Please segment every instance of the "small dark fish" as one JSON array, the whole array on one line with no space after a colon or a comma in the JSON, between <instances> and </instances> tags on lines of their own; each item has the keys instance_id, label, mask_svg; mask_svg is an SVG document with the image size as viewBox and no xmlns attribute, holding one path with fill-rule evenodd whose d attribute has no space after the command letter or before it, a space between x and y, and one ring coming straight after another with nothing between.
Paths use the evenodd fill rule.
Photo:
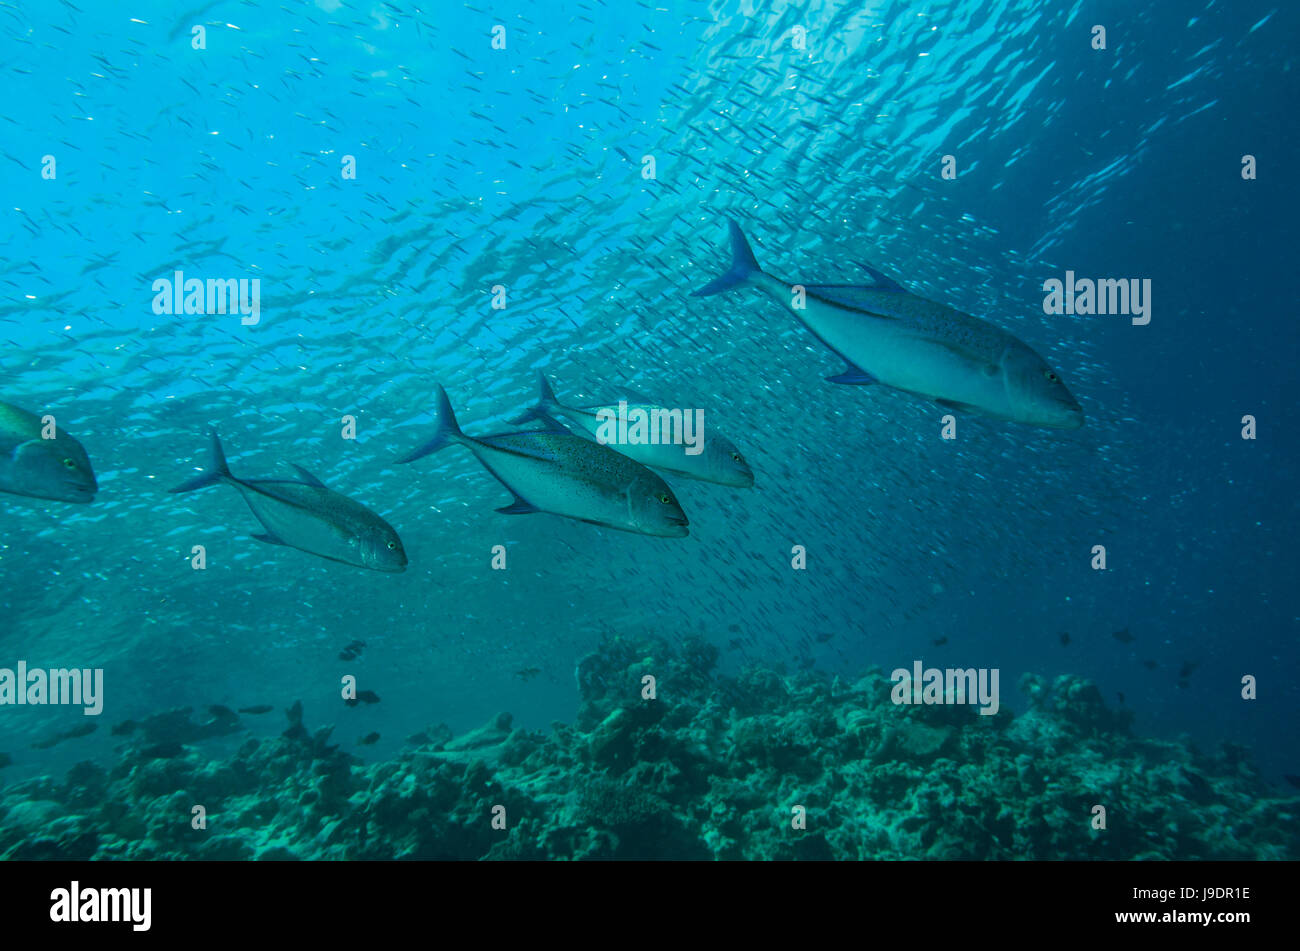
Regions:
<instances>
[{"instance_id":1,"label":"small dark fish","mask_svg":"<svg viewBox=\"0 0 1300 951\"><path fill-rule=\"evenodd\" d=\"M345 647L338 655L339 660L346 661L351 661L356 659L361 653L365 646L365 642L354 640Z\"/></svg>"},{"instance_id":2,"label":"small dark fish","mask_svg":"<svg viewBox=\"0 0 1300 951\"><path fill-rule=\"evenodd\" d=\"M1066 632L1061 632L1059 635L1060 642L1062 646L1068 646L1070 643L1070 635Z\"/></svg>"},{"instance_id":3,"label":"small dark fish","mask_svg":"<svg viewBox=\"0 0 1300 951\"><path fill-rule=\"evenodd\" d=\"M12 764L13 760L11 755L7 753L0 753L0 769L4 768Z\"/></svg>"},{"instance_id":4,"label":"small dark fish","mask_svg":"<svg viewBox=\"0 0 1300 951\"><path fill-rule=\"evenodd\" d=\"M66 731L55 734L32 744L32 748L39 749L48 749L63 741L88 735L97 729L97 723L85 723Z\"/></svg>"},{"instance_id":5,"label":"small dark fish","mask_svg":"<svg viewBox=\"0 0 1300 951\"><path fill-rule=\"evenodd\" d=\"M515 675L525 682L535 677L542 672L538 667L525 667L515 672Z\"/></svg>"},{"instance_id":6,"label":"small dark fish","mask_svg":"<svg viewBox=\"0 0 1300 951\"><path fill-rule=\"evenodd\" d=\"M948 643L948 636L942 636L944 637L937 638L933 640L934 646L942 646Z\"/></svg>"},{"instance_id":7,"label":"small dark fish","mask_svg":"<svg viewBox=\"0 0 1300 951\"><path fill-rule=\"evenodd\" d=\"M1147 659L1142 662L1142 664L1146 669L1151 670L1156 669L1158 665L1157 662L1151 659Z\"/></svg>"},{"instance_id":8,"label":"small dark fish","mask_svg":"<svg viewBox=\"0 0 1300 951\"><path fill-rule=\"evenodd\" d=\"M128 735L133 732L139 725L137 721L129 719L114 725L111 730L111 735L115 736L124 735Z\"/></svg>"},{"instance_id":9,"label":"small dark fish","mask_svg":"<svg viewBox=\"0 0 1300 951\"><path fill-rule=\"evenodd\" d=\"M208 709L211 715L215 718L221 720L226 720L237 719L237 714L229 708L222 705L211 705Z\"/></svg>"},{"instance_id":10,"label":"small dark fish","mask_svg":"<svg viewBox=\"0 0 1300 951\"><path fill-rule=\"evenodd\" d=\"M1199 662L1184 661L1178 675L1180 680L1187 680L1199 665Z\"/></svg>"},{"instance_id":11,"label":"small dark fish","mask_svg":"<svg viewBox=\"0 0 1300 951\"><path fill-rule=\"evenodd\" d=\"M377 732L372 732L357 740L357 745L372 745L379 740L381 735Z\"/></svg>"},{"instance_id":12,"label":"small dark fish","mask_svg":"<svg viewBox=\"0 0 1300 951\"><path fill-rule=\"evenodd\" d=\"M370 690L362 690L357 693L356 699L349 699L344 701L347 706L353 707L362 702L369 704L380 703L380 697L374 692Z\"/></svg>"},{"instance_id":13,"label":"small dark fish","mask_svg":"<svg viewBox=\"0 0 1300 951\"><path fill-rule=\"evenodd\" d=\"M1213 798L1213 790L1209 782L1202 776L1198 773L1184 769L1182 774L1187 780L1192 789L1194 796L1200 801L1205 801Z\"/></svg>"},{"instance_id":14,"label":"small dark fish","mask_svg":"<svg viewBox=\"0 0 1300 951\"><path fill-rule=\"evenodd\" d=\"M281 736L294 740L308 740L308 734L302 722L303 718L303 708L301 700L296 700L294 704L285 712L290 724L289 728Z\"/></svg>"},{"instance_id":15,"label":"small dark fish","mask_svg":"<svg viewBox=\"0 0 1300 951\"><path fill-rule=\"evenodd\" d=\"M1130 643L1136 639L1131 635L1128 628L1123 629L1113 633L1113 637L1122 643Z\"/></svg>"},{"instance_id":16,"label":"small dark fish","mask_svg":"<svg viewBox=\"0 0 1300 951\"><path fill-rule=\"evenodd\" d=\"M171 759L183 755L185 746L177 742L164 742L140 749L140 756L149 759Z\"/></svg>"},{"instance_id":17,"label":"small dark fish","mask_svg":"<svg viewBox=\"0 0 1300 951\"><path fill-rule=\"evenodd\" d=\"M271 712L274 709L272 705L262 704L240 708L238 712L242 714L260 715Z\"/></svg>"},{"instance_id":18,"label":"small dark fish","mask_svg":"<svg viewBox=\"0 0 1300 951\"><path fill-rule=\"evenodd\" d=\"M834 637L833 632L825 631L816 635L815 639L817 643L825 643L829 641Z\"/></svg>"},{"instance_id":19,"label":"small dark fish","mask_svg":"<svg viewBox=\"0 0 1300 951\"><path fill-rule=\"evenodd\" d=\"M738 638L732 638L728 643L729 648L733 650L739 650L743 644L742 639Z\"/></svg>"},{"instance_id":20,"label":"small dark fish","mask_svg":"<svg viewBox=\"0 0 1300 951\"><path fill-rule=\"evenodd\" d=\"M1289 774L1284 774L1283 779L1295 788L1300 789L1300 776Z\"/></svg>"}]
</instances>

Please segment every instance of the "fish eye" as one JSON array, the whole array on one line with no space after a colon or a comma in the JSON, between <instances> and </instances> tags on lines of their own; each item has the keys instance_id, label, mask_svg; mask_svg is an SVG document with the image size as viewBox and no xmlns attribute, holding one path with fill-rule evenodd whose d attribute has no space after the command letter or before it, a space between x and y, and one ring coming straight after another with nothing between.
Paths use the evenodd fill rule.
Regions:
<instances>
[{"instance_id":1,"label":"fish eye","mask_svg":"<svg viewBox=\"0 0 1300 951\"><path fill-rule=\"evenodd\" d=\"M387 548L390 550L396 550L397 546L396 542L390 540L387 544Z\"/></svg>"},{"instance_id":2,"label":"fish eye","mask_svg":"<svg viewBox=\"0 0 1300 951\"><path fill-rule=\"evenodd\" d=\"M64 458L62 461L62 465L66 468L70 470L76 468L76 464L74 460L70 458Z\"/></svg>"},{"instance_id":3,"label":"fish eye","mask_svg":"<svg viewBox=\"0 0 1300 951\"><path fill-rule=\"evenodd\" d=\"M671 500L671 496L666 493L661 493L658 497L659 501L664 504L668 504Z\"/></svg>"},{"instance_id":4,"label":"fish eye","mask_svg":"<svg viewBox=\"0 0 1300 951\"><path fill-rule=\"evenodd\" d=\"M1049 382L1055 383L1060 382L1059 376L1052 370L1049 369L1044 371L1044 375Z\"/></svg>"},{"instance_id":5,"label":"fish eye","mask_svg":"<svg viewBox=\"0 0 1300 951\"><path fill-rule=\"evenodd\" d=\"M732 452L732 460L738 463L743 462L743 458L739 452Z\"/></svg>"}]
</instances>

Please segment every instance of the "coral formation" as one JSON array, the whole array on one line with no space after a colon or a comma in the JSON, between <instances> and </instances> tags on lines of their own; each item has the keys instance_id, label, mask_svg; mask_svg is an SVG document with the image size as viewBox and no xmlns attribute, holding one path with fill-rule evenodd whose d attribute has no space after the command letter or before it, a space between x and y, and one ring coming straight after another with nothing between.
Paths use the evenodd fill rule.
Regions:
<instances>
[{"instance_id":1,"label":"coral formation","mask_svg":"<svg viewBox=\"0 0 1300 951\"><path fill-rule=\"evenodd\" d=\"M1096 687L1074 676L1022 679L1028 709L982 717L969 705L898 706L890 700L892 682L875 670L852 684L806 672L791 675L753 667L732 678L713 673L718 651L702 641L609 639L576 666L582 705L576 723L538 732L514 728L508 713L459 738L441 724L414 735L396 759L369 765L329 743L331 728L307 730L300 703L290 708L287 732L272 740L249 739L231 759L207 759L191 744L227 731L228 717L195 726L187 710L166 712L121 732L135 737L111 770L83 761L60 782L44 776L8 787L0 797L0 857L10 859L556 859L683 858L714 859L1293 859L1300 856L1296 798L1276 798L1238 747L1207 755L1185 744L1136 738L1128 714L1107 709ZM1106 828L1094 828L1094 806L1105 807ZM654 698L642 694L647 676L654 677ZM194 820L194 806L203 806L205 824Z\"/></svg>"}]
</instances>

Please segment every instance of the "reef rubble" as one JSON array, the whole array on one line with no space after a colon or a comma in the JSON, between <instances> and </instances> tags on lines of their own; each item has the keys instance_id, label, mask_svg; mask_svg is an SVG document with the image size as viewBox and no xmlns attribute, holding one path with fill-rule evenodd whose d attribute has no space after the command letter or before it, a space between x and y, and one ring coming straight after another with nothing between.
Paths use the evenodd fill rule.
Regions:
<instances>
[{"instance_id":1,"label":"reef rubble","mask_svg":"<svg viewBox=\"0 0 1300 951\"><path fill-rule=\"evenodd\" d=\"M1022 678L1025 711L983 716L967 705L899 706L890 701L891 681L877 669L852 682L813 673L750 668L733 677L716 673L717 649L700 639L608 638L576 667L581 706L575 722L537 731L514 728L506 712L460 738L440 724L414 735L396 758L368 764L329 742L332 728L306 729L301 704L292 706L284 736L248 740L229 758L211 759L187 742L158 754L167 737L154 726L185 721L182 710L158 717L110 768L82 761L62 779L38 777L0 789L0 859L546 859L1294 859L1300 856L1299 798L1279 798L1238 746L1205 753L1186 742L1144 739L1131 733L1131 713L1109 709L1095 686L1074 676ZM1096 806L1104 807L1105 829L1097 828Z\"/></svg>"}]
</instances>

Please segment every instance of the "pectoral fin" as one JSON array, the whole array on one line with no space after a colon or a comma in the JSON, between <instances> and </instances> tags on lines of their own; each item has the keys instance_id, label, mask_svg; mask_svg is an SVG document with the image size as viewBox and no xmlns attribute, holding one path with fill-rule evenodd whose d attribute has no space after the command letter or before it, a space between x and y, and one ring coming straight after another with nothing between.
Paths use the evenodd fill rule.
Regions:
<instances>
[{"instance_id":1,"label":"pectoral fin","mask_svg":"<svg viewBox=\"0 0 1300 951\"><path fill-rule=\"evenodd\" d=\"M512 504L496 509L495 511L502 514L518 515L533 514L541 510L520 497L516 496L515 500Z\"/></svg>"},{"instance_id":2,"label":"pectoral fin","mask_svg":"<svg viewBox=\"0 0 1300 951\"><path fill-rule=\"evenodd\" d=\"M983 410L971 404L948 400L939 399L935 400L936 404L947 409L962 412L976 414L983 414Z\"/></svg>"},{"instance_id":3,"label":"pectoral fin","mask_svg":"<svg viewBox=\"0 0 1300 951\"><path fill-rule=\"evenodd\" d=\"M838 384L853 385L871 385L879 382L878 378L849 363L844 372L838 375L826 377L827 381Z\"/></svg>"},{"instance_id":4,"label":"pectoral fin","mask_svg":"<svg viewBox=\"0 0 1300 951\"><path fill-rule=\"evenodd\" d=\"M281 540L280 539L269 534L253 534L251 538L270 545L286 546L286 543Z\"/></svg>"}]
</instances>

